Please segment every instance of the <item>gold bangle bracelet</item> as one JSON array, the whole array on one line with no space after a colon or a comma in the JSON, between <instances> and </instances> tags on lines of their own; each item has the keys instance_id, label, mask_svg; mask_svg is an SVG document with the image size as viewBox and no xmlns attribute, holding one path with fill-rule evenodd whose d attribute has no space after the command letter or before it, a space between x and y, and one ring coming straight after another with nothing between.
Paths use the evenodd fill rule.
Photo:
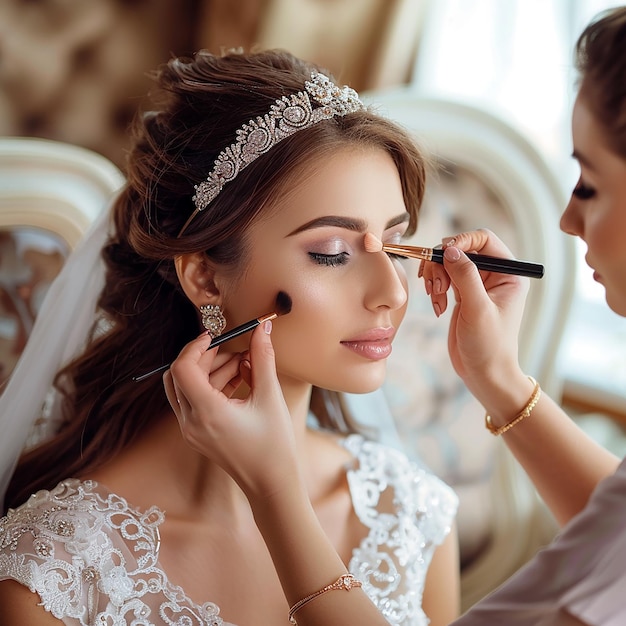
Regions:
<instances>
[{"instance_id":1,"label":"gold bangle bracelet","mask_svg":"<svg viewBox=\"0 0 626 626\"><path fill-rule=\"evenodd\" d=\"M485 415L485 427L495 436L499 436L506 432L524 419L529 416L537 404L541 395L541 389L539 384L533 377L528 376L529 380L535 385L534 389L527 403L521 412L514 418L503 426L497 427L492 423L491 416L488 414Z\"/></svg>"},{"instance_id":2,"label":"gold bangle bracelet","mask_svg":"<svg viewBox=\"0 0 626 626\"><path fill-rule=\"evenodd\" d=\"M362 583L351 574L343 574L334 582L313 593L298 601L290 608L288 616L290 624L296 625L297 623L293 616L300 609L306 604L317 597L327 592L335 590L342 590L350 591L352 588L361 587Z\"/></svg>"}]
</instances>

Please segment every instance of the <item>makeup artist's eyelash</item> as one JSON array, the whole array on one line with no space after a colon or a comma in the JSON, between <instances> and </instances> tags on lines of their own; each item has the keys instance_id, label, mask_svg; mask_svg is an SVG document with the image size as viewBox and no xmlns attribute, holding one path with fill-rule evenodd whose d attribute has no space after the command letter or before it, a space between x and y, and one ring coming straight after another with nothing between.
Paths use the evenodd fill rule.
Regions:
<instances>
[{"instance_id":1,"label":"makeup artist's eyelash","mask_svg":"<svg viewBox=\"0 0 626 626\"><path fill-rule=\"evenodd\" d=\"M348 262L349 254L348 252L343 252L336 254L331 255L312 252L308 252L309 256L318 264L332 267L341 266Z\"/></svg>"},{"instance_id":2,"label":"makeup artist's eyelash","mask_svg":"<svg viewBox=\"0 0 626 626\"><path fill-rule=\"evenodd\" d=\"M585 185L581 182L578 182L573 191L572 190L572 194L579 199L586 200L592 198L595 194L595 190L591 187Z\"/></svg>"}]
</instances>

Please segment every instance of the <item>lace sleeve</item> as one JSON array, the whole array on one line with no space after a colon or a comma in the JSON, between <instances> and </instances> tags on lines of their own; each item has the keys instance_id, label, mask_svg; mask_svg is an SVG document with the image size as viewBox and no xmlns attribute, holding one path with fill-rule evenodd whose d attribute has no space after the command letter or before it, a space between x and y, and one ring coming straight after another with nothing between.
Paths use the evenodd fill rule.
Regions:
<instances>
[{"instance_id":1,"label":"lace sleeve","mask_svg":"<svg viewBox=\"0 0 626 626\"><path fill-rule=\"evenodd\" d=\"M122 498L98 488L96 483L67 480L51 491L41 491L0 520L0 579L14 579L40 595L42 607L69 626L88 626L115 624L209 626L228 626L219 616L219 609L209 601L200 607L189 600L181 588L171 585L158 563L159 541L158 527L163 519L163 513L154 506L143 513L134 509Z\"/></svg>"},{"instance_id":2,"label":"lace sleeve","mask_svg":"<svg viewBox=\"0 0 626 626\"><path fill-rule=\"evenodd\" d=\"M427 626L428 620L421 607L426 574L436 546L442 543L449 532L456 514L458 499L453 490L439 479L410 460L401 452L355 435L345 440L345 446L355 457L355 467L347 472L355 511L360 520L370 531L353 554L349 570L363 582L363 588L393 626Z\"/></svg>"}]
</instances>

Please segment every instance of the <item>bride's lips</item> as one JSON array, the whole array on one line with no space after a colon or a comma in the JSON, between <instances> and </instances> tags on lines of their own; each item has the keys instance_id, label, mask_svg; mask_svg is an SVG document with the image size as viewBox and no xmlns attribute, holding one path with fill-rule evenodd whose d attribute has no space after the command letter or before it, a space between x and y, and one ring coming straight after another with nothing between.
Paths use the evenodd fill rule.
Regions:
<instances>
[{"instance_id":1,"label":"bride's lips","mask_svg":"<svg viewBox=\"0 0 626 626\"><path fill-rule=\"evenodd\" d=\"M357 337L347 340L341 342L344 346L367 359L374 360L379 360L387 358L391 354L392 348L391 343L395 333L395 328L390 327L384 328L376 328L360 333Z\"/></svg>"}]
</instances>

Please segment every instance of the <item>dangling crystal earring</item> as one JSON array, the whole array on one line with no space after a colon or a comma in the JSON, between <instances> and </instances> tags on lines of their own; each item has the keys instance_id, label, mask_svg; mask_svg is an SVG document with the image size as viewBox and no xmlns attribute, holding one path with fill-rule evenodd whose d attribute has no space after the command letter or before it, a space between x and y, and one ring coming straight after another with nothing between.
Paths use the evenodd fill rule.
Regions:
<instances>
[{"instance_id":1,"label":"dangling crystal earring","mask_svg":"<svg viewBox=\"0 0 626 626\"><path fill-rule=\"evenodd\" d=\"M214 338L221 335L226 325L226 320L219 305L213 304L206 304L199 307L202 317L202 323L213 339Z\"/></svg>"}]
</instances>

